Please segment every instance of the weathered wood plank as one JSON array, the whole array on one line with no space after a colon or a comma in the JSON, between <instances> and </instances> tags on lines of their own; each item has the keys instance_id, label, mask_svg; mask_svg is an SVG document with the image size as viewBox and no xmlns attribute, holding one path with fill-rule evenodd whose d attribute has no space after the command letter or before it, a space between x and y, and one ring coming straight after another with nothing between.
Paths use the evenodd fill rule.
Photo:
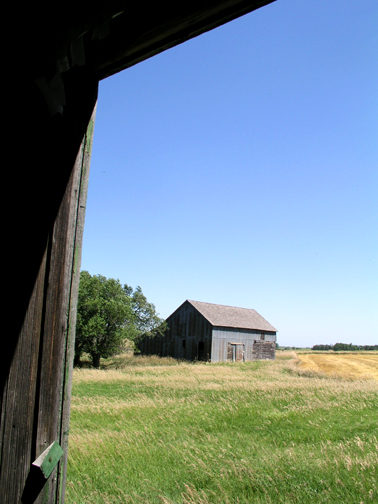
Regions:
<instances>
[{"instance_id":1,"label":"weathered wood plank","mask_svg":"<svg viewBox=\"0 0 378 504\"><path fill-rule=\"evenodd\" d=\"M135 3L127 8L118 10L118 16L108 19L106 32L102 31L100 44L92 34L93 41L90 49L92 61L100 80L187 40L270 3L275 0L221 0L194 0L190 2L184 2L170 3L166 2L152 3L146 9L144 4Z\"/></svg>"},{"instance_id":2,"label":"weathered wood plank","mask_svg":"<svg viewBox=\"0 0 378 504\"><path fill-rule=\"evenodd\" d=\"M46 260L46 254L42 261L39 272L30 301L14 354L7 381L4 388L2 404L1 429L1 467L0 476L1 502L7 503L20 502L28 476L31 462L36 456L33 440L35 436L34 427L36 413L36 393L38 382L39 350L45 276Z\"/></svg>"},{"instance_id":3,"label":"weathered wood plank","mask_svg":"<svg viewBox=\"0 0 378 504\"><path fill-rule=\"evenodd\" d=\"M67 439L69 416L69 406L64 403L69 400L73 357L74 334L76 317L76 301L80 269L81 246L84 220L84 215L88 178L90 153L93 135L94 116L92 116L87 133L84 138L61 206L54 227L50 257L50 266L46 298L43 350L41 356L41 374L39 394L39 405L36 444L36 452L41 453L57 438L67 452ZM64 481L66 457L65 453L61 465L50 477L37 502L59 502L60 482Z\"/></svg>"},{"instance_id":4,"label":"weathered wood plank","mask_svg":"<svg viewBox=\"0 0 378 504\"><path fill-rule=\"evenodd\" d=\"M60 437L60 443L64 451L62 462L59 467L57 487L58 492L57 499L57 503L64 502L67 457L68 453L68 442L71 392L72 384L72 369L73 365L77 310L77 303L80 275L83 236L90 167L90 161L93 142L94 126L97 106L95 106L92 116L89 122L86 134L83 140L79 154L76 161L74 172L80 176L77 186L77 195L76 191L71 195L75 202L77 198L75 226L76 225L74 237L73 252L73 261L71 275L71 285L69 305L68 331L66 345L66 352L63 387L63 400Z\"/></svg>"},{"instance_id":5,"label":"weathered wood plank","mask_svg":"<svg viewBox=\"0 0 378 504\"><path fill-rule=\"evenodd\" d=\"M87 134L84 139L52 231L46 245L46 249L29 303L23 326L18 339L10 369L3 391L0 429L1 441L0 503L18 503L59 502L59 494L64 495L62 490L65 474L69 412L69 403L77 298L83 228L91 146L92 142L94 115L92 117ZM32 463L57 439L64 450L64 455L58 466L53 468L52 473L46 480Z\"/></svg>"},{"instance_id":6,"label":"weathered wood plank","mask_svg":"<svg viewBox=\"0 0 378 504\"><path fill-rule=\"evenodd\" d=\"M275 359L275 346L276 346L275 342L260 340L256 340L253 344L253 348L252 352L253 360Z\"/></svg>"}]
</instances>

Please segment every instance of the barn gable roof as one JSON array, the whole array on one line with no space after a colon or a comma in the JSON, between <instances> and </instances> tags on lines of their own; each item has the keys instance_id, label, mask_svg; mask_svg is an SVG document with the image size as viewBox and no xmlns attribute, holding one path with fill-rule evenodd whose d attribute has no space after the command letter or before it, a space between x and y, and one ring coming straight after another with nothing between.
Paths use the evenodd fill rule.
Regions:
<instances>
[{"instance_id":1,"label":"barn gable roof","mask_svg":"<svg viewBox=\"0 0 378 504\"><path fill-rule=\"evenodd\" d=\"M186 301L200 312L208 321L212 326L257 330L277 332L277 330L262 317L256 310L252 309L221 305L191 300Z\"/></svg>"}]
</instances>

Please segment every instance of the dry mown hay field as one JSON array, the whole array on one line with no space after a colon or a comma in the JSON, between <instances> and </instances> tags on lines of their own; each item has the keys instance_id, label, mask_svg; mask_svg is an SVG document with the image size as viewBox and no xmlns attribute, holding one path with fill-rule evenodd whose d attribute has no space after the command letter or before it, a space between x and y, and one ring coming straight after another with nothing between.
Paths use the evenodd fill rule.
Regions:
<instances>
[{"instance_id":1,"label":"dry mown hay field","mask_svg":"<svg viewBox=\"0 0 378 504\"><path fill-rule=\"evenodd\" d=\"M373 352L357 353L352 352L344 353L330 353L324 353L298 354L299 364L300 369L312 371L330 376L355 379L373 379L378 380L378 353Z\"/></svg>"}]
</instances>

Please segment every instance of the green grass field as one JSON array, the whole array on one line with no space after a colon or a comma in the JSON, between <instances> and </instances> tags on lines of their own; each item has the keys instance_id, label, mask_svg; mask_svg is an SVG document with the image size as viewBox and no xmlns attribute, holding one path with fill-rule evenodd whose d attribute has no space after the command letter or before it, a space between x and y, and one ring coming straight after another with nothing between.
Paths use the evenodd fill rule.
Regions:
<instances>
[{"instance_id":1,"label":"green grass field","mask_svg":"<svg viewBox=\"0 0 378 504\"><path fill-rule=\"evenodd\" d=\"M230 364L186 363L168 359L133 357L119 357L105 362L106 370L79 369L74 372L66 504L129 503L136 504L283 503L287 504L326 503L378 503L377 483L378 477L377 468L378 382L373 379L356 380L320 375L308 370L300 370L294 352L278 352L276 361Z\"/></svg>"}]
</instances>

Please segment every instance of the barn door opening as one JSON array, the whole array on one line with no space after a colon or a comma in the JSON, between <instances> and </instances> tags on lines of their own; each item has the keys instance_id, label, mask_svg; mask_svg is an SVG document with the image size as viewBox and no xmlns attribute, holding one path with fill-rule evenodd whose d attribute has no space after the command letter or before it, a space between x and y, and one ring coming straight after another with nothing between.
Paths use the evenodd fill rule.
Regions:
<instances>
[{"instance_id":1,"label":"barn door opening","mask_svg":"<svg viewBox=\"0 0 378 504\"><path fill-rule=\"evenodd\" d=\"M198 350L197 354L198 356L198 360L202 361L206 360L205 351L205 345L203 341L199 341L198 344Z\"/></svg>"},{"instance_id":2,"label":"barn door opening","mask_svg":"<svg viewBox=\"0 0 378 504\"><path fill-rule=\"evenodd\" d=\"M236 362L244 362L245 358L245 345L242 343L233 343L229 342L228 345L227 357L227 361Z\"/></svg>"}]
</instances>

